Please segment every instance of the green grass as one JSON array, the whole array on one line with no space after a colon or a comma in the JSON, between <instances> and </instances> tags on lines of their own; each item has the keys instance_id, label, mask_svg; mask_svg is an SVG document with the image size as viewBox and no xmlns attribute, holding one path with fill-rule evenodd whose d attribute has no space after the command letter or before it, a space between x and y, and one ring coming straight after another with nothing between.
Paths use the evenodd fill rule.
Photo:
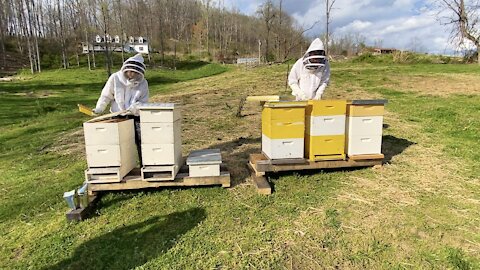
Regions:
<instances>
[{"instance_id":1,"label":"green grass","mask_svg":"<svg viewBox=\"0 0 480 270\"><path fill-rule=\"evenodd\" d=\"M317 269L325 267L364 269L378 268L387 269L423 268L446 269L476 269L480 267L478 229L480 225L478 201L479 155L479 95L453 94L447 97L427 95L423 92L407 91L394 87L400 76L439 76L455 74L478 76L478 67L467 65L407 65L345 63L332 65L332 87L327 90L329 95L346 95L350 98L363 98L363 93L389 99L384 140L393 159L380 172L369 169L321 171L305 173L285 173L272 176L274 195L258 196L252 186L242 184L228 190L217 187L202 188L168 189L110 193L104 196L92 218L80 223L66 223L64 215L66 208L61 193L81 185L86 163L78 148L76 131L87 118L77 112L76 104L80 102L93 106L106 78L104 71L88 71L84 69L54 70L33 76L23 75L20 81L0 82L0 269L183 269L291 269ZM285 65L247 69L197 63L186 65L179 71L149 70L147 74L152 95L184 93L192 89L212 88L225 96L272 92L284 85ZM193 97L207 98L214 114L199 124L208 125L212 133L227 135L249 125L253 118L234 119L234 114L223 114L225 101L208 91ZM420 154L439 149L432 158L445 163L431 165ZM189 138L208 140L213 145L217 144L217 135L210 138ZM239 150L231 154L239 157L245 154ZM213 86L198 78L208 77ZM443 172L430 171L429 164ZM430 178L443 183L437 186ZM244 141L256 141L253 136ZM25 97L17 93L31 93ZM40 98L40 94L52 95ZM192 103L201 101L191 98Z\"/></svg>"}]
</instances>

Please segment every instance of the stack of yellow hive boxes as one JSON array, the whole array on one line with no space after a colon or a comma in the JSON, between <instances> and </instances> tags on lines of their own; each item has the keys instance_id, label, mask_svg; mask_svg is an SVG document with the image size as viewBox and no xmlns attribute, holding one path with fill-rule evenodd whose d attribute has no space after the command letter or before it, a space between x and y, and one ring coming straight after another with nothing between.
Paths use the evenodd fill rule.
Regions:
<instances>
[{"instance_id":1,"label":"stack of yellow hive boxes","mask_svg":"<svg viewBox=\"0 0 480 270\"><path fill-rule=\"evenodd\" d=\"M267 102L264 106L262 113L262 151L269 159L285 159L306 158L311 161L332 160L345 160L347 156L355 156L381 154L383 115L385 100L356 100L347 102L346 100L318 100L320 101L297 102Z\"/></svg>"},{"instance_id":2,"label":"stack of yellow hive boxes","mask_svg":"<svg viewBox=\"0 0 480 270\"><path fill-rule=\"evenodd\" d=\"M345 160L345 142L346 108L346 100L320 100L316 101L310 100L306 108L305 150L306 158L312 161L323 160Z\"/></svg>"},{"instance_id":3,"label":"stack of yellow hive boxes","mask_svg":"<svg viewBox=\"0 0 480 270\"><path fill-rule=\"evenodd\" d=\"M383 123L384 105L387 100L353 100L347 106L347 152L348 156L366 155L381 154L382 136Z\"/></svg>"},{"instance_id":4,"label":"stack of yellow hive boxes","mask_svg":"<svg viewBox=\"0 0 480 270\"><path fill-rule=\"evenodd\" d=\"M304 157L304 141L305 119L305 102L266 102L262 111L262 151L269 159L295 159Z\"/></svg>"}]
</instances>

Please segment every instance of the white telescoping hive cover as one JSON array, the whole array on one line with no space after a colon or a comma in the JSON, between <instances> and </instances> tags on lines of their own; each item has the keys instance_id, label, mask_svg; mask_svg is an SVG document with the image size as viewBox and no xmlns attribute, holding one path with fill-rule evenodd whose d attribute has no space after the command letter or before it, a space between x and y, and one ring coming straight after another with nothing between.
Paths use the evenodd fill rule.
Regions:
<instances>
[{"instance_id":1,"label":"white telescoping hive cover","mask_svg":"<svg viewBox=\"0 0 480 270\"><path fill-rule=\"evenodd\" d=\"M143 103L138 106L138 109L142 110L172 110L176 108L177 107L178 109L178 105L174 103Z\"/></svg>"},{"instance_id":2,"label":"white telescoping hive cover","mask_svg":"<svg viewBox=\"0 0 480 270\"><path fill-rule=\"evenodd\" d=\"M220 149L207 149L203 150L200 150L192 151L188 157L187 160L187 165L198 165L217 164L221 164L222 160L221 156Z\"/></svg>"}]
</instances>

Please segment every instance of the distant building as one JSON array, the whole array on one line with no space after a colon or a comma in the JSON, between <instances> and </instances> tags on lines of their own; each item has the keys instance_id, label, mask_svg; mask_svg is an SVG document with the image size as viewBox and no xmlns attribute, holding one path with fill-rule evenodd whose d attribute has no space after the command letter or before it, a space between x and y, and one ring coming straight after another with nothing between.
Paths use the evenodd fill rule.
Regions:
<instances>
[{"instance_id":1,"label":"distant building","mask_svg":"<svg viewBox=\"0 0 480 270\"><path fill-rule=\"evenodd\" d=\"M120 36L116 35L113 37L107 34L106 36L96 35L94 42L88 44L84 42L81 43L82 47L82 53L86 54L93 51L96 52L103 52L106 50L105 43L106 39L110 51L121 52L123 51L129 53L136 53L149 54L149 45L148 41L144 36L136 37L130 36L126 42L122 45Z\"/></svg>"},{"instance_id":2,"label":"distant building","mask_svg":"<svg viewBox=\"0 0 480 270\"><path fill-rule=\"evenodd\" d=\"M392 54L397 51L397 49L391 48L374 48L373 53L373 55L379 55L388 54Z\"/></svg>"}]
</instances>

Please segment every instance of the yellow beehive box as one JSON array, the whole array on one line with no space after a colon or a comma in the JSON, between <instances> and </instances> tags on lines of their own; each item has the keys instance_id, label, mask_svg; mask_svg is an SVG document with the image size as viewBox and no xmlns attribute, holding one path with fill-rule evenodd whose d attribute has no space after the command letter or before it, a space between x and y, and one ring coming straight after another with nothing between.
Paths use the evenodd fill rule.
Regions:
<instances>
[{"instance_id":1,"label":"yellow beehive box","mask_svg":"<svg viewBox=\"0 0 480 270\"><path fill-rule=\"evenodd\" d=\"M347 116L353 117L372 116L383 116L384 114L384 105L382 104L375 104L371 105L365 104L367 105L358 105L351 104L347 105Z\"/></svg>"},{"instance_id":2,"label":"yellow beehive box","mask_svg":"<svg viewBox=\"0 0 480 270\"><path fill-rule=\"evenodd\" d=\"M305 119L305 102L266 102L262 111L262 150L265 155L271 159L286 159L303 158L304 154Z\"/></svg>"},{"instance_id":3,"label":"yellow beehive box","mask_svg":"<svg viewBox=\"0 0 480 270\"><path fill-rule=\"evenodd\" d=\"M333 135L331 136L307 136L305 139L305 154L308 159L312 161L323 160L345 160L345 135Z\"/></svg>"},{"instance_id":4,"label":"yellow beehive box","mask_svg":"<svg viewBox=\"0 0 480 270\"><path fill-rule=\"evenodd\" d=\"M262 111L262 134L272 139L300 138L304 138L305 124L305 102L267 102Z\"/></svg>"},{"instance_id":5,"label":"yellow beehive box","mask_svg":"<svg viewBox=\"0 0 480 270\"><path fill-rule=\"evenodd\" d=\"M309 100L305 112L306 116L323 116L342 115L346 115L346 110L347 100Z\"/></svg>"}]
</instances>

